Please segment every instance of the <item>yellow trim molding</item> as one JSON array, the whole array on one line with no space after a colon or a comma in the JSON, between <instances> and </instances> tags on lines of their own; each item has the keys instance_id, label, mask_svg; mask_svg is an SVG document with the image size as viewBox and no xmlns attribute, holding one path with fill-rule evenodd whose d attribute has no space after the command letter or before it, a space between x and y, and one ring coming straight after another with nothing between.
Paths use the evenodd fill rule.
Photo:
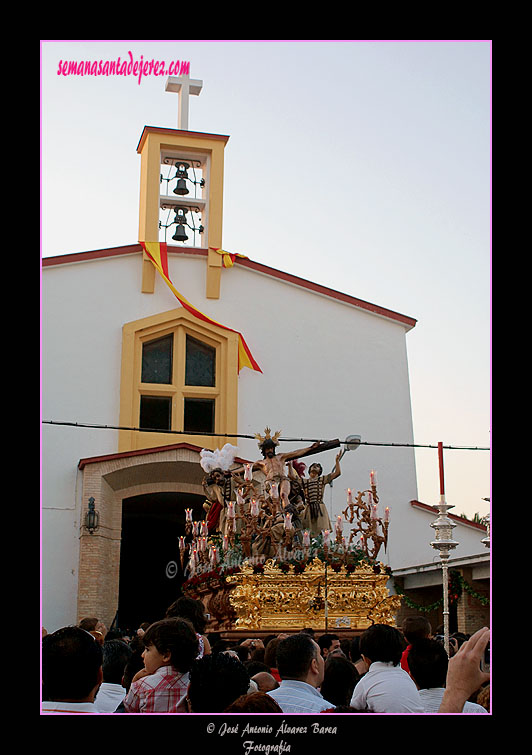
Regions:
<instances>
[{"instance_id":1,"label":"yellow trim molding","mask_svg":"<svg viewBox=\"0 0 532 755\"><path fill-rule=\"evenodd\" d=\"M119 452L150 448L184 442L213 450L227 443L236 444L238 409L238 334L200 321L181 307L173 310L124 324L122 331L122 352L119 423L121 427L138 428L140 419L140 400L142 395L157 396L168 396L172 398L172 430L179 434L123 430L119 432ZM142 344L170 334L174 336L172 384L145 384L141 382ZM185 386L185 347L187 334L215 349L216 355L215 387ZM183 434L183 414L184 398L215 398L215 414L214 433L219 437Z\"/></svg>"}]
</instances>

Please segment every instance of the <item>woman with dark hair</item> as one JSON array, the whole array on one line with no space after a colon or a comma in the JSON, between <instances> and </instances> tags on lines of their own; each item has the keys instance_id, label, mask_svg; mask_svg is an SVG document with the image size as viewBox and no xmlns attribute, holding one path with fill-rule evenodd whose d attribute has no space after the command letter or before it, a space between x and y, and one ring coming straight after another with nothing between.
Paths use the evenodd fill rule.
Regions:
<instances>
[{"instance_id":1,"label":"woman with dark hair","mask_svg":"<svg viewBox=\"0 0 532 755\"><path fill-rule=\"evenodd\" d=\"M242 695L226 708L224 712L229 713L282 713L282 710L275 700L269 695L261 691L251 693Z\"/></svg>"},{"instance_id":2,"label":"woman with dark hair","mask_svg":"<svg viewBox=\"0 0 532 755\"><path fill-rule=\"evenodd\" d=\"M169 606L166 612L166 618L176 617L188 619L193 625L198 637L199 645L199 649L198 658L211 653L211 646L205 634L207 624L207 620L203 603L199 600L194 599L182 596Z\"/></svg>"},{"instance_id":3,"label":"woman with dark hair","mask_svg":"<svg viewBox=\"0 0 532 755\"><path fill-rule=\"evenodd\" d=\"M191 667L189 684L187 697L188 711L192 713L222 713L238 698L247 693L250 681L249 674L239 659L224 652L216 653L195 660Z\"/></svg>"},{"instance_id":4,"label":"woman with dark hair","mask_svg":"<svg viewBox=\"0 0 532 755\"><path fill-rule=\"evenodd\" d=\"M325 664L324 678L320 688L321 695L336 706L340 706L349 705L356 685L360 678L360 676L354 665L345 657L332 655L328 658Z\"/></svg>"},{"instance_id":5,"label":"woman with dark hair","mask_svg":"<svg viewBox=\"0 0 532 755\"><path fill-rule=\"evenodd\" d=\"M107 629L104 623L98 617L88 617L80 620L78 626L93 635L93 636L100 645L103 645L107 633Z\"/></svg>"}]
</instances>

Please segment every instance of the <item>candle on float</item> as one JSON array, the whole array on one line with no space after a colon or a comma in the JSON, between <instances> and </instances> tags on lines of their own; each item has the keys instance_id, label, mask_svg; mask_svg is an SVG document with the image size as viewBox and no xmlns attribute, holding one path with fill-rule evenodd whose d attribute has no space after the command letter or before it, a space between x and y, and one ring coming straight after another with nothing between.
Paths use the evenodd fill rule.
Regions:
<instances>
[{"instance_id":1,"label":"candle on float","mask_svg":"<svg viewBox=\"0 0 532 755\"><path fill-rule=\"evenodd\" d=\"M376 503L372 505L371 517L374 521L375 520L378 518L377 515L377 505Z\"/></svg>"},{"instance_id":2,"label":"candle on float","mask_svg":"<svg viewBox=\"0 0 532 755\"><path fill-rule=\"evenodd\" d=\"M352 492L350 488L348 488L347 491L347 500L348 504L352 504Z\"/></svg>"},{"instance_id":3,"label":"candle on float","mask_svg":"<svg viewBox=\"0 0 532 755\"><path fill-rule=\"evenodd\" d=\"M224 534L223 539L223 550L228 550L229 544L228 536Z\"/></svg>"},{"instance_id":4,"label":"candle on float","mask_svg":"<svg viewBox=\"0 0 532 755\"><path fill-rule=\"evenodd\" d=\"M236 501L238 505L244 505L245 501L243 497L240 489L238 489L236 493Z\"/></svg>"},{"instance_id":5,"label":"candle on float","mask_svg":"<svg viewBox=\"0 0 532 755\"><path fill-rule=\"evenodd\" d=\"M370 473L370 482L371 486L375 486L376 484L376 472L373 470L371 470Z\"/></svg>"},{"instance_id":6,"label":"candle on float","mask_svg":"<svg viewBox=\"0 0 532 755\"><path fill-rule=\"evenodd\" d=\"M183 536L180 536L179 539L179 547L180 551L183 551L185 548L185 540Z\"/></svg>"},{"instance_id":7,"label":"candle on float","mask_svg":"<svg viewBox=\"0 0 532 755\"><path fill-rule=\"evenodd\" d=\"M251 515L254 516L258 516L259 512L259 506L258 502L254 499L252 499L251 504Z\"/></svg>"},{"instance_id":8,"label":"candle on float","mask_svg":"<svg viewBox=\"0 0 532 755\"><path fill-rule=\"evenodd\" d=\"M252 465L248 463L244 465L244 480L247 481L251 481L252 479Z\"/></svg>"},{"instance_id":9,"label":"candle on float","mask_svg":"<svg viewBox=\"0 0 532 755\"><path fill-rule=\"evenodd\" d=\"M192 509L188 508L186 509L185 510L186 516L186 520L187 522L192 521Z\"/></svg>"},{"instance_id":10,"label":"candle on float","mask_svg":"<svg viewBox=\"0 0 532 755\"><path fill-rule=\"evenodd\" d=\"M306 529L303 533L303 538L302 543L304 547L309 547L310 545L310 532Z\"/></svg>"},{"instance_id":11,"label":"candle on float","mask_svg":"<svg viewBox=\"0 0 532 755\"><path fill-rule=\"evenodd\" d=\"M292 513L286 513L284 516L284 525L285 529L289 530L293 529L292 518Z\"/></svg>"},{"instance_id":12,"label":"candle on float","mask_svg":"<svg viewBox=\"0 0 532 755\"><path fill-rule=\"evenodd\" d=\"M230 501L229 500L227 507L227 514L228 518L234 518L235 516L235 506L234 502Z\"/></svg>"},{"instance_id":13,"label":"candle on float","mask_svg":"<svg viewBox=\"0 0 532 755\"><path fill-rule=\"evenodd\" d=\"M197 537L199 533L198 529L199 527L199 523L198 521L194 521L193 524L193 533L194 537Z\"/></svg>"},{"instance_id":14,"label":"candle on float","mask_svg":"<svg viewBox=\"0 0 532 755\"><path fill-rule=\"evenodd\" d=\"M193 568L194 566L195 568L197 561L197 553L196 549L194 549L191 554L190 557L190 562Z\"/></svg>"},{"instance_id":15,"label":"candle on float","mask_svg":"<svg viewBox=\"0 0 532 755\"><path fill-rule=\"evenodd\" d=\"M322 531L323 537L323 542L324 546L328 546L329 544L330 531L328 530L324 530Z\"/></svg>"},{"instance_id":16,"label":"candle on float","mask_svg":"<svg viewBox=\"0 0 532 755\"><path fill-rule=\"evenodd\" d=\"M389 522L390 512L390 511L389 507L386 507L385 510L385 514L384 518L385 522Z\"/></svg>"},{"instance_id":17,"label":"candle on float","mask_svg":"<svg viewBox=\"0 0 532 755\"><path fill-rule=\"evenodd\" d=\"M207 538L205 537L201 537L199 541L200 545L200 551L204 552L206 550L207 546Z\"/></svg>"},{"instance_id":18,"label":"candle on float","mask_svg":"<svg viewBox=\"0 0 532 755\"><path fill-rule=\"evenodd\" d=\"M216 547L212 546L210 550L210 552L209 556L211 565L216 565L218 561L218 556Z\"/></svg>"},{"instance_id":19,"label":"candle on float","mask_svg":"<svg viewBox=\"0 0 532 755\"><path fill-rule=\"evenodd\" d=\"M273 484L272 482L270 489L270 493L271 497L275 499L279 497L278 492L278 484L274 482Z\"/></svg>"},{"instance_id":20,"label":"candle on float","mask_svg":"<svg viewBox=\"0 0 532 755\"><path fill-rule=\"evenodd\" d=\"M338 515L336 523L336 528L337 532L342 532L342 526L343 528L342 520L342 516L340 515Z\"/></svg>"},{"instance_id":21,"label":"candle on float","mask_svg":"<svg viewBox=\"0 0 532 755\"><path fill-rule=\"evenodd\" d=\"M206 521L202 521L201 524L201 535L203 536L207 536L208 534L208 529Z\"/></svg>"}]
</instances>

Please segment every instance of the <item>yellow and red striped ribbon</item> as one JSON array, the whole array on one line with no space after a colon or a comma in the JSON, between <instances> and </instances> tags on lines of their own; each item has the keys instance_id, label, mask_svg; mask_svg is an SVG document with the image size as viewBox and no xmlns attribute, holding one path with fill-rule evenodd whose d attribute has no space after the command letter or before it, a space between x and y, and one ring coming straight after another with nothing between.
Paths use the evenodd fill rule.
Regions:
<instances>
[{"instance_id":1,"label":"yellow and red striped ribbon","mask_svg":"<svg viewBox=\"0 0 532 755\"><path fill-rule=\"evenodd\" d=\"M223 325L211 319L195 308L174 286L169 277L168 266L167 244L163 242L140 242L146 254L167 284L173 293L185 309L200 320L238 334L238 373L243 367L247 367L251 369L263 373L255 360L241 333L233 329Z\"/></svg>"},{"instance_id":2,"label":"yellow and red striped ribbon","mask_svg":"<svg viewBox=\"0 0 532 755\"><path fill-rule=\"evenodd\" d=\"M243 258L247 259L247 257L241 254L228 252L219 248L209 247L209 248L222 256L222 266L226 268L233 267L234 263L236 257Z\"/></svg>"}]
</instances>

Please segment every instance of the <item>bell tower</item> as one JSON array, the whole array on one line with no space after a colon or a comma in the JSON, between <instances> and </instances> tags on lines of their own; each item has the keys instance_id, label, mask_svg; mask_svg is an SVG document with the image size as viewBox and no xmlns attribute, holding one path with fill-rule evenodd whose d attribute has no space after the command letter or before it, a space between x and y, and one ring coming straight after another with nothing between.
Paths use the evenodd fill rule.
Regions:
<instances>
[{"instance_id":1,"label":"bell tower","mask_svg":"<svg viewBox=\"0 0 532 755\"><path fill-rule=\"evenodd\" d=\"M189 250L193 253L206 253L206 298L219 299L222 258L214 249L222 248L224 149L229 137L225 136L188 131L189 95L199 95L204 82L184 76L168 77L165 91L178 93L178 129L145 126L137 148L141 158L139 242L167 242L170 251L173 245ZM155 282L155 268L143 252L142 293L153 293Z\"/></svg>"}]
</instances>

